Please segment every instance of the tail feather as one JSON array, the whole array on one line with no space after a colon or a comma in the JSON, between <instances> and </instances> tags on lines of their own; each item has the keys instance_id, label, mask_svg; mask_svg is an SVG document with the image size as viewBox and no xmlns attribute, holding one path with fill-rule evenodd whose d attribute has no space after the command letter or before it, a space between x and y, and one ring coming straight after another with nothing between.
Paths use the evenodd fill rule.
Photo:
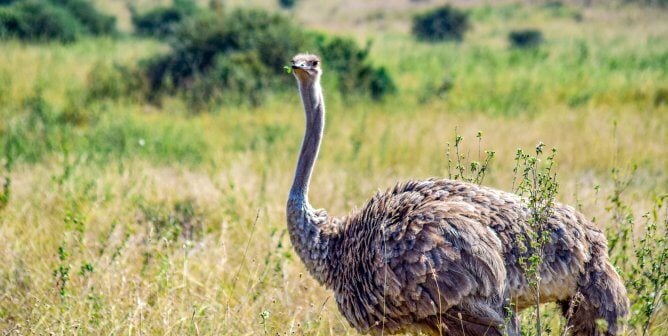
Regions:
<instances>
[{"instance_id":1,"label":"tail feather","mask_svg":"<svg viewBox=\"0 0 668 336\"><path fill-rule=\"evenodd\" d=\"M585 273L581 275L578 285L578 292L581 298L574 301L562 303L564 313L573 305L570 309L572 313L568 317L572 335L602 335L609 336L618 335L623 332L623 323L629 312L629 302L623 282L608 259L604 237L592 245L592 258L585 267Z\"/></svg>"}]
</instances>

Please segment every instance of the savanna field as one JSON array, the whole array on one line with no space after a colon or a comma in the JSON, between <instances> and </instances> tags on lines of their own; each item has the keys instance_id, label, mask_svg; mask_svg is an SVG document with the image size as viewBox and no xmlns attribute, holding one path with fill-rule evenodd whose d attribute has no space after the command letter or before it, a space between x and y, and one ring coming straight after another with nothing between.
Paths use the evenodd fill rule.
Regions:
<instances>
[{"instance_id":1,"label":"savanna field","mask_svg":"<svg viewBox=\"0 0 668 336\"><path fill-rule=\"evenodd\" d=\"M293 76L281 69L296 52L322 53L327 114L324 140L309 193L312 204L342 216L380 191L407 179L456 176L460 167L468 173L493 152L481 184L511 192L517 185L517 150L534 154L538 143L546 144L542 160L555 147L556 200L575 206L604 230L610 243L610 257L626 282L633 313L626 325L627 335L668 335L667 287L668 169L668 10L663 2L551 1L448 1L467 15L470 27L462 38L439 42L416 38L411 32L413 16L443 4L435 1L285 1L175 1L141 0L131 5L119 0L98 0L91 2L102 14L116 18L109 31L84 25L66 39L32 38L8 32L8 12L0 12L0 89L0 329L3 335L45 334L206 335L358 335L338 312L332 294L311 278L292 248L286 227L285 206L304 129L304 114ZM181 23L141 32L138 16L164 6L178 7ZM545 325L542 335L562 335L564 322L555 306L545 304L540 312ZM508 34L524 29L541 33L535 46L512 45ZM535 312L529 309L521 314L524 335L535 335ZM227 41L218 54L189 52L212 41ZM243 35L263 19L269 28L256 38ZM20 3L34 0L0 1L0 9ZM50 17L62 17L67 9L51 9ZM252 8L264 14L244 14Z\"/></svg>"}]
</instances>

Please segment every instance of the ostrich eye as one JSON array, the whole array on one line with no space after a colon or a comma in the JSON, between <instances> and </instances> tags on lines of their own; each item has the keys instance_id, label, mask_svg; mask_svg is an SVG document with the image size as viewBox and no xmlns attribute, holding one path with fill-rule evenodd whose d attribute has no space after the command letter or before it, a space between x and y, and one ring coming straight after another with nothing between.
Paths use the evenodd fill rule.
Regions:
<instances>
[{"instance_id":1,"label":"ostrich eye","mask_svg":"<svg viewBox=\"0 0 668 336\"><path fill-rule=\"evenodd\" d=\"M312 64L313 66L317 66L319 63L319 61L315 60L317 61L313 61Z\"/></svg>"}]
</instances>

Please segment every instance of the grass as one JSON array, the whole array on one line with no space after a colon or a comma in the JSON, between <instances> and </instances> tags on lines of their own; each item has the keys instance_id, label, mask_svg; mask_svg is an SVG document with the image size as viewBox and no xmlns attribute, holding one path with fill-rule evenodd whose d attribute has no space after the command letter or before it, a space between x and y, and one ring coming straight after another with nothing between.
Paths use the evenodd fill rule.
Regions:
<instances>
[{"instance_id":1,"label":"grass","mask_svg":"<svg viewBox=\"0 0 668 336\"><path fill-rule=\"evenodd\" d=\"M0 329L4 331L26 333L224 334L229 335L284 334L355 335L337 310L332 295L309 277L290 244L285 225L284 207L303 128L301 105L294 86L274 96L261 108L220 106L207 113L194 113L176 98L154 107L134 98L85 101L92 71L102 63L130 65L165 48L154 41L129 38L116 39L86 39L74 44L26 45L15 41L5 42L0 50L0 103L1 176L11 180L8 200L0 211ZM414 41L407 33L408 15L401 10L386 10L380 16L372 5L368 10L369 21L347 21L343 7L316 28L352 34L361 40L373 37L372 60L394 74L400 93L379 103L343 101L326 80L327 129L311 192L312 202L337 216L359 206L375 192L404 179L448 175L446 143L454 138L455 126L464 138L463 152L477 154L477 132L484 132L482 147L497 152L485 177L485 185L511 190L516 149L532 150L539 141L558 149L555 168L560 186L557 200L579 205L583 212L614 235L617 224L609 197L617 186L610 171L638 166L621 199L636 219L630 233L638 242L644 231L642 215L653 210L655 196L665 195L668 189L668 126L668 106L656 100L668 87L668 26L655 10L630 7L620 10L599 6L577 9L583 19L542 7L474 7L474 29L462 43L430 44ZM537 51L525 52L507 47L507 32L526 25L542 30L546 42ZM649 334L664 335L666 311L661 305ZM549 306L544 321L557 334L558 320ZM296 17L302 17L310 4L297 3ZM622 254L633 260L635 253L628 249ZM437 93L444 81L452 85Z\"/></svg>"}]
</instances>

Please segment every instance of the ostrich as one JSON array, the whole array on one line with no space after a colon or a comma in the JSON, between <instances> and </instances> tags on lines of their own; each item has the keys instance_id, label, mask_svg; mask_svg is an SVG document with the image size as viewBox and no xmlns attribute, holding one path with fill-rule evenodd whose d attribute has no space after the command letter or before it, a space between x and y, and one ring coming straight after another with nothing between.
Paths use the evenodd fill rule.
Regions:
<instances>
[{"instance_id":1,"label":"ostrich","mask_svg":"<svg viewBox=\"0 0 668 336\"><path fill-rule=\"evenodd\" d=\"M330 217L324 210L312 208L308 199L309 184L323 134L325 107L320 81L322 72L320 59L316 55L300 54L293 57L292 64L306 116L306 129L287 205L287 225L292 244L311 275L322 285L334 291L339 310L356 330L362 333L383 334L420 331L435 335L517 335L515 312L534 304L533 291L521 267L521 242L528 240L530 210L518 195L459 181L440 179L409 181L377 194L357 212L341 218ZM576 299L568 322L574 335L615 335L622 332L620 322L628 314L628 301L623 283L608 258L606 239L600 230L570 206L556 203L546 226L549 238L544 248L540 274L540 302L557 302L565 313ZM597 330L600 320L607 322L607 330Z\"/></svg>"}]
</instances>

